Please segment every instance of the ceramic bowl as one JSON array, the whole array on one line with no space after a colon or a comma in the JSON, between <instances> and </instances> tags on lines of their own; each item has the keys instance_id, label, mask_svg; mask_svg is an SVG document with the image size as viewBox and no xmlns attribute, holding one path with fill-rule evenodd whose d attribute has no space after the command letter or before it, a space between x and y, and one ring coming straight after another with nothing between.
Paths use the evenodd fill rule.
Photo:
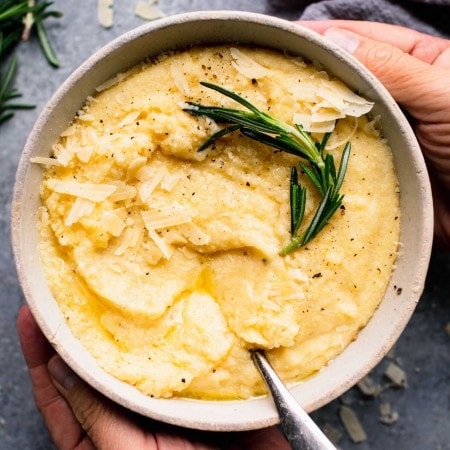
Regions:
<instances>
[{"instance_id":1,"label":"ceramic bowl","mask_svg":"<svg viewBox=\"0 0 450 450\"><path fill-rule=\"evenodd\" d=\"M86 381L103 394L127 408L157 420L198 429L223 431L256 429L277 423L278 417L270 396L241 401L202 401L178 398L168 399L153 399L104 372L69 330L47 285L39 260L37 228L40 184L43 170L37 165L30 164L30 157L47 156L51 147L85 101L105 81L148 57L172 49L177 49L199 44L238 42L273 48L320 62L324 68L375 103L373 115L381 115L384 132L393 150L401 194L401 240L403 248L383 301L368 324L351 344L330 364L319 373L307 381L292 387L291 392L302 406L310 412L333 400L353 385L380 361L397 339L406 325L422 293L431 250L433 227L431 193L424 161L412 130L396 103L374 76L352 57L320 36L291 22L259 14L224 11L181 14L150 23L125 34L98 51L78 68L56 92L38 119L26 144L18 169L12 208L12 242L18 274L26 299L41 329L65 361ZM400 295L395 287L402 287Z\"/></svg>"}]
</instances>

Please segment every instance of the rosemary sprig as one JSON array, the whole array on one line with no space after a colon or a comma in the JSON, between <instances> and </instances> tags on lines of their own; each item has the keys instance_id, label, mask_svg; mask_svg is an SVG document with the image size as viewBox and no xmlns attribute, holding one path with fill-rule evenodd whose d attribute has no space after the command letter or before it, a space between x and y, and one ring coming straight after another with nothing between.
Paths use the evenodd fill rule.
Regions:
<instances>
[{"instance_id":1,"label":"rosemary sprig","mask_svg":"<svg viewBox=\"0 0 450 450\"><path fill-rule=\"evenodd\" d=\"M4 55L6 50L21 40L26 40L35 25L38 38L44 54L50 64L55 67L58 67L59 63L48 37L43 24L44 20L50 17L60 18L63 15L58 11L48 9L53 2L47 1L37 3L35 0L2 0L0 7L0 32L3 36L3 41L0 50L0 55Z\"/></svg>"},{"instance_id":2,"label":"rosemary sprig","mask_svg":"<svg viewBox=\"0 0 450 450\"><path fill-rule=\"evenodd\" d=\"M27 40L34 26L34 28L45 57L52 66L57 67L59 66L58 60L46 32L43 22L47 17L60 17L61 13L57 11L47 10L52 3L47 1L37 4L35 0L1 0L0 5L0 124L13 116L13 110L22 109L29 109L35 106L27 104L10 103L11 101L21 96L17 89L11 87L12 83L17 67L17 57L13 54L7 62L6 53L21 40Z\"/></svg>"},{"instance_id":3,"label":"rosemary sprig","mask_svg":"<svg viewBox=\"0 0 450 450\"><path fill-rule=\"evenodd\" d=\"M21 96L21 94L15 89L10 87L14 74L16 70L17 63L17 59L15 55L13 55L9 64L6 71L5 75L0 74L0 123L4 122L13 116L12 110L23 109L33 109L35 105L10 103L10 101ZM1 35L0 40L1 42Z\"/></svg>"},{"instance_id":4,"label":"rosemary sprig","mask_svg":"<svg viewBox=\"0 0 450 450\"><path fill-rule=\"evenodd\" d=\"M319 233L342 203L343 197L340 191L345 175L351 146L347 143L342 154L340 164L337 171L333 156L324 152L330 133L325 133L321 142L315 142L309 133L304 130L301 125L292 126L261 111L240 95L212 83L200 82L204 86L214 90L232 99L246 108L246 110L204 105L188 101L188 107L183 110L194 116L206 116L219 123L225 123L229 125L215 133L200 147L199 151L204 150L221 137L238 130L244 135L254 140L274 148L300 157L299 165L302 170L310 179L322 197L317 209L309 225L300 232L306 206L306 188L299 185L297 168L293 167L291 172L290 187L291 240L279 253L284 256L292 251L305 245Z\"/></svg>"}]
</instances>

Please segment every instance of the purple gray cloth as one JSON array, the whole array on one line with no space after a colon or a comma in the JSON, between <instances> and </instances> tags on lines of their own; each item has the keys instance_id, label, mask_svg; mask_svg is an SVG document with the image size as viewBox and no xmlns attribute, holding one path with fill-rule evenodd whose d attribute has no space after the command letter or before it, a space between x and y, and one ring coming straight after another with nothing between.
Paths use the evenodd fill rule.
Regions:
<instances>
[{"instance_id":1,"label":"purple gray cloth","mask_svg":"<svg viewBox=\"0 0 450 450\"><path fill-rule=\"evenodd\" d=\"M283 5L301 11L300 19L308 20L337 19L365 20L395 24L404 26L432 35L450 38L450 0L315 0L271 0L279 5Z\"/></svg>"}]
</instances>

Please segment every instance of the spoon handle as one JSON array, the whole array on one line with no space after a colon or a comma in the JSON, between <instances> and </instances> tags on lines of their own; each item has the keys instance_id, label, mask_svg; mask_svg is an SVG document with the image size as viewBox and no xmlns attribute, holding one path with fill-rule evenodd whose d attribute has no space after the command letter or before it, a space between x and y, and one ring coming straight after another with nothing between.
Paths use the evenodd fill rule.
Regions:
<instances>
[{"instance_id":1,"label":"spoon handle","mask_svg":"<svg viewBox=\"0 0 450 450\"><path fill-rule=\"evenodd\" d=\"M262 351L252 351L252 357L257 367L265 381L270 392L278 412L282 429L293 450L336 450L335 446L333 445L309 416L297 402L273 369Z\"/></svg>"}]
</instances>

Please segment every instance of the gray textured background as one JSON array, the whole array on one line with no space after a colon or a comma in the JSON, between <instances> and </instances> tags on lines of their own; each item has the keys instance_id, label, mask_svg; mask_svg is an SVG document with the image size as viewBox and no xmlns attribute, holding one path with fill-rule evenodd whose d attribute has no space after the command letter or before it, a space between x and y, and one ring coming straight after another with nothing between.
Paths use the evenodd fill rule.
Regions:
<instances>
[{"instance_id":1,"label":"gray textured background","mask_svg":"<svg viewBox=\"0 0 450 450\"><path fill-rule=\"evenodd\" d=\"M16 167L21 150L37 116L54 91L76 67L96 50L115 37L143 23L133 12L136 1L116 1L114 27L105 31L96 20L96 0L86 0L82 2L55 0L54 7L64 13L64 18L48 22L48 29L62 66L55 70L48 66L35 40L21 45L18 52L20 64L15 85L24 95L24 101L36 104L36 109L17 113L12 120L0 126L0 385L0 450L19 449L53 449L40 416L35 408L29 380L17 339L15 320L23 298L15 273L9 241L9 225L10 203ZM386 388L379 397L364 398L358 388L353 388L342 397L312 415L322 428L331 425L342 434L338 446L343 449L380 449L439 450L450 449L450 337L446 327L450 322L450 254L436 251L433 254L425 292L410 323L400 339L391 358L383 360L372 372L373 379ZM271 14L290 19L298 17L301 9L294 1L266 0L184 0L172 1L160 0L160 7L166 14L209 9L236 9ZM342 404L349 404L357 413L368 435L367 441L359 444L351 443L339 419L338 412ZM393 360L407 372L408 388L393 389L383 374L386 366ZM398 421L390 426L379 422L379 405L387 401L399 415Z\"/></svg>"}]
</instances>

